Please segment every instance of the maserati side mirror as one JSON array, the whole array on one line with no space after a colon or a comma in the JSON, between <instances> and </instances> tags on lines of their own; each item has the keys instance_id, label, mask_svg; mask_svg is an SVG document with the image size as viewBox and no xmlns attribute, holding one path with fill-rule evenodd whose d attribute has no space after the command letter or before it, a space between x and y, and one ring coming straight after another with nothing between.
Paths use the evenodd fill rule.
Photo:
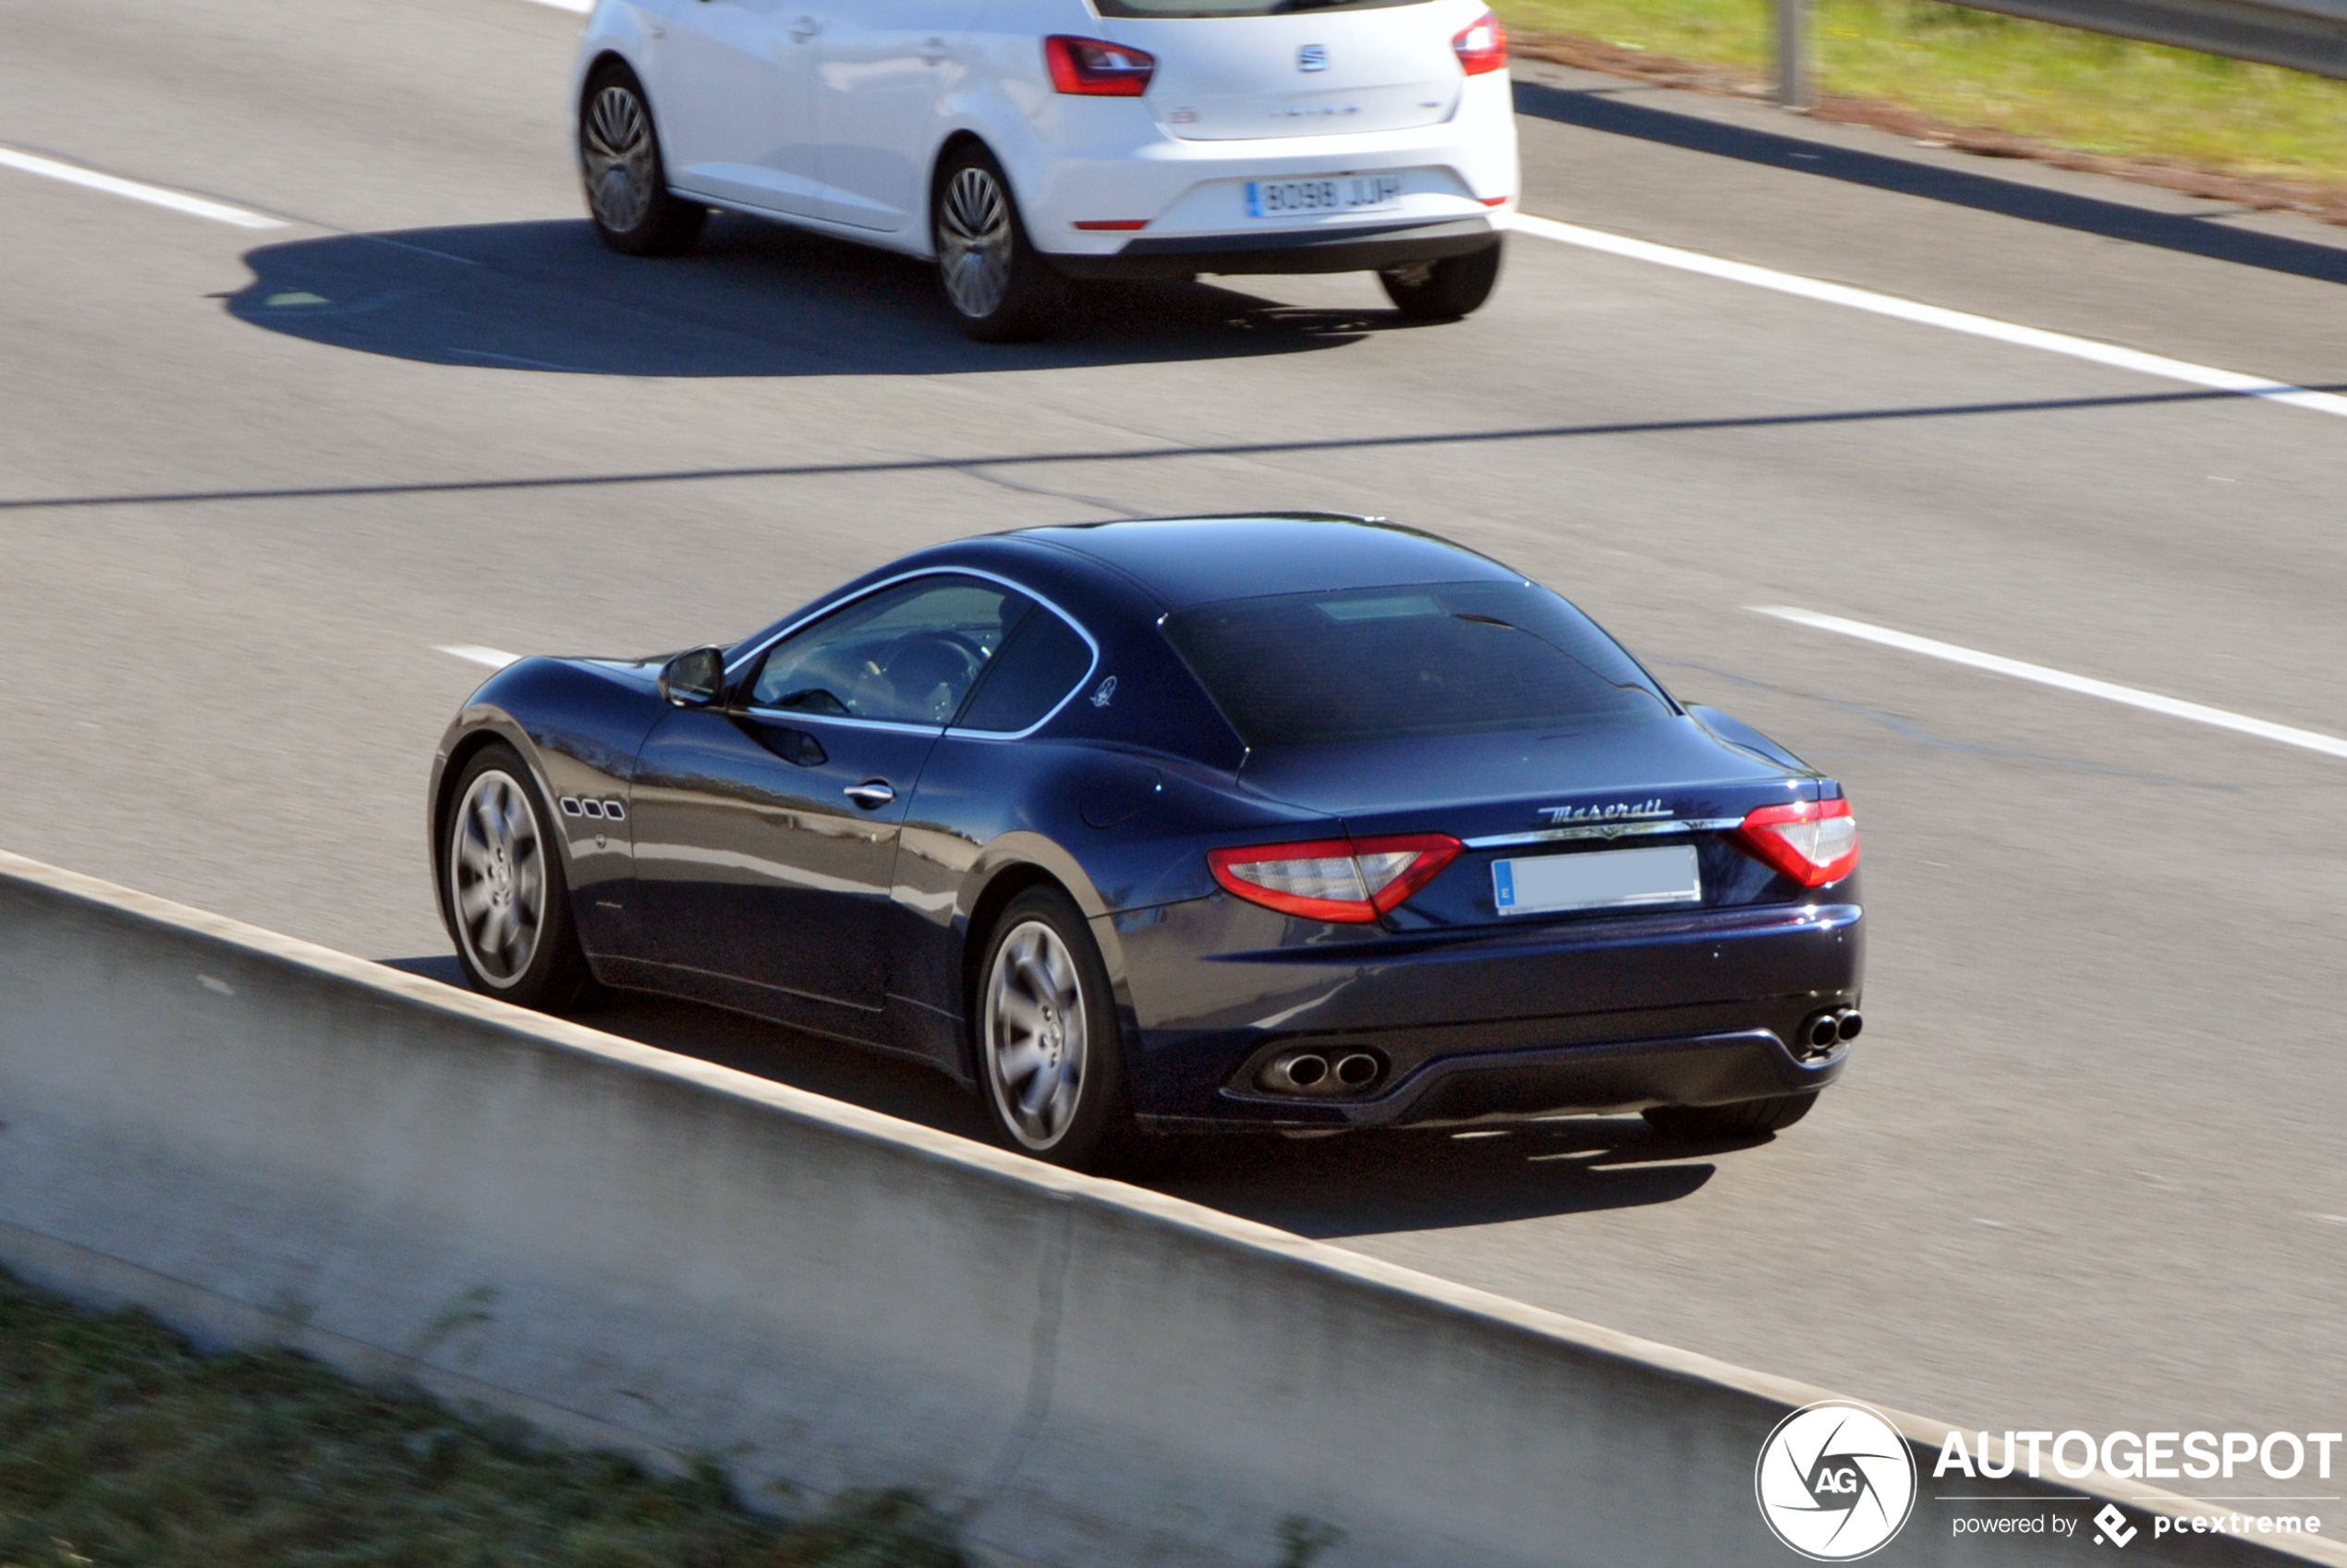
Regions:
<instances>
[{"instance_id":1,"label":"maserati side mirror","mask_svg":"<svg viewBox=\"0 0 2347 1568\"><path fill-rule=\"evenodd\" d=\"M722 651L714 647L704 647L675 655L662 670L658 683L661 695L672 705L687 708L710 707L719 702L724 696L724 675Z\"/></svg>"}]
</instances>

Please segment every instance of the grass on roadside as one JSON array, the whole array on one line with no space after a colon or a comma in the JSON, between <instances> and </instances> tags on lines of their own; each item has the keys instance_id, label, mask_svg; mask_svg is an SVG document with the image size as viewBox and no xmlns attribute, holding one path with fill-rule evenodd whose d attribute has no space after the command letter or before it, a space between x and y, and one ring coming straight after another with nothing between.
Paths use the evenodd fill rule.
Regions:
<instances>
[{"instance_id":1,"label":"grass on roadside","mask_svg":"<svg viewBox=\"0 0 2347 1568\"><path fill-rule=\"evenodd\" d=\"M1819 87L1827 93L1894 102L1954 126L1986 128L2088 153L2204 166L2236 174L2347 188L2347 82L1922 0L1816 0L1814 25ZM1759 79L1771 68L1771 0L1495 0L1510 30L1573 34L1672 57L1734 67Z\"/></svg>"},{"instance_id":2,"label":"grass on roadside","mask_svg":"<svg viewBox=\"0 0 2347 1568\"><path fill-rule=\"evenodd\" d=\"M626 1457L555 1447L520 1424L471 1421L419 1392L358 1385L290 1351L198 1355L143 1314L84 1314L0 1272L0 1564L9 1568L494 1568L523 1564L591 1568L963 1568L949 1522L904 1493L858 1497L824 1514L789 1525L744 1511L714 1465L688 1477L653 1477Z\"/></svg>"}]
</instances>

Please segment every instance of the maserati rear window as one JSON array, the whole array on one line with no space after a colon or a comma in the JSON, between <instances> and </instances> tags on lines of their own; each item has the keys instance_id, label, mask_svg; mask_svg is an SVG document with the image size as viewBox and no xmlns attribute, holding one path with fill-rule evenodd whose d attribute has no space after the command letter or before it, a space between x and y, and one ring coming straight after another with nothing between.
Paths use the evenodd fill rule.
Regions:
<instances>
[{"instance_id":1,"label":"maserati rear window","mask_svg":"<svg viewBox=\"0 0 2347 1568\"><path fill-rule=\"evenodd\" d=\"M1667 715L1673 709L1658 686L1611 638L1561 597L1528 584L1479 582L1253 598L1191 608L1167 617L1165 634L1251 748L1520 729L1556 730Z\"/></svg>"}]
</instances>

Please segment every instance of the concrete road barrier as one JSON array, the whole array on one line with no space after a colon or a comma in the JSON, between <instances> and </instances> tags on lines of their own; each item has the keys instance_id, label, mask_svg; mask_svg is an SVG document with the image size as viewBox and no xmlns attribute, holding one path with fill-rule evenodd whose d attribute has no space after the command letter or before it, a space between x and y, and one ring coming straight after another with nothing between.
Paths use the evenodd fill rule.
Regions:
<instances>
[{"instance_id":1,"label":"concrete road barrier","mask_svg":"<svg viewBox=\"0 0 2347 1568\"><path fill-rule=\"evenodd\" d=\"M656 1051L11 856L0 862L0 1262L86 1302L139 1302L202 1343L283 1341L364 1376L395 1376L518 1414L572 1439L725 1463L749 1488L784 1480L811 1494L905 1484L965 1514L971 1538L1003 1557L1066 1567L1271 1564L1333 1528L1323 1564L1686 1565L1794 1562L1763 1529L1752 1495L1757 1448L1782 1414L1822 1392L1621 1335L1148 1192L1081 1177L770 1082ZM2086 1550L2085 1541L1954 1535L1928 1500L1943 1426L1894 1416L1923 1458L1925 1503L1879 1562L2030 1562ZM2134 1562L2274 1562L2255 1539L2164 1537L2130 1484ZM2298 1561L2347 1562L2321 1539L2292 1548ZM2054 1487L1971 1483L2045 1498Z\"/></svg>"}]
</instances>

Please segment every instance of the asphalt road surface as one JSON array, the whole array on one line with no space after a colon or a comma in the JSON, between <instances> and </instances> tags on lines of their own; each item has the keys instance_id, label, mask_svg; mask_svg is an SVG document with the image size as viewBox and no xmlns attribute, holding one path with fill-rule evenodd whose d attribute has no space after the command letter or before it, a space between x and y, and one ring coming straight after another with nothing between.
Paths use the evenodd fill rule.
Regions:
<instances>
[{"instance_id":1,"label":"asphalt road surface","mask_svg":"<svg viewBox=\"0 0 2347 1568\"><path fill-rule=\"evenodd\" d=\"M696 259L631 262L602 252L581 220L560 113L575 17L517 0L0 0L0 144L277 218L262 230L0 166L0 843L21 852L428 973L453 974L424 871L420 796L432 740L482 671L439 648L636 652L732 636L903 550L973 531L1123 515L1320 506L1388 515L1493 553L1572 595L1680 690L1754 721L1846 781L1865 825L1872 934L1867 1033L1850 1075L1798 1128L1750 1147L1671 1148L1619 1117L1510 1135L1235 1147L1172 1185L1200 1200L1630 1331L1976 1428L2338 1429L2347 1248L2341 757L1762 616L1750 606L1794 605L2327 735L2347 734L2346 419L1545 239L1518 237L1494 305L1465 324L1405 328L1367 277L1239 280L1110 294L1062 342L1003 350L962 341L918 266L727 217ZM2307 386L2347 381L2347 234L2108 182L1938 152L1741 104L1531 69L1522 86L1528 212L1721 257ZM971 1133L975 1110L941 1078L690 1008L628 1006L607 1026Z\"/></svg>"}]
</instances>

